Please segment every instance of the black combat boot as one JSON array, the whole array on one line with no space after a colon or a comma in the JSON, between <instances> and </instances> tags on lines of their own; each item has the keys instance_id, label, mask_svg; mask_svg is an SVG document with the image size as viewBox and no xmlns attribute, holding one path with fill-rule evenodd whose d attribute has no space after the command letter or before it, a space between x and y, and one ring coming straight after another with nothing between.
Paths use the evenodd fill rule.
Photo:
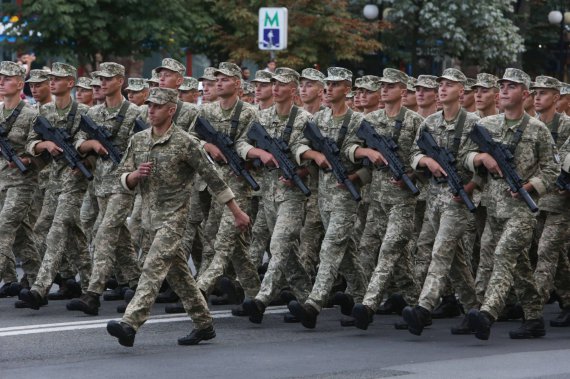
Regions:
<instances>
[{"instance_id":1,"label":"black combat boot","mask_svg":"<svg viewBox=\"0 0 570 379\"><path fill-rule=\"evenodd\" d=\"M361 303L354 305L352 311L352 315L355 320L354 326L362 330L367 330L369 325L373 322L374 310L367 306Z\"/></svg>"},{"instance_id":2,"label":"black combat boot","mask_svg":"<svg viewBox=\"0 0 570 379\"><path fill-rule=\"evenodd\" d=\"M212 325L208 327L203 329L193 329L190 334L182 338L178 339L178 345L195 345L202 341L209 340L215 338L216 334Z\"/></svg>"},{"instance_id":3,"label":"black combat boot","mask_svg":"<svg viewBox=\"0 0 570 379\"><path fill-rule=\"evenodd\" d=\"M38 310L43 305L47 304L47 298L43 297L40 293L34 290L30 290L25 288L20 291L18 296L20 300L27 304L31 309Z\"/></svg>"},{"instance_id":4,"label":"black combat boot","mask_svg":"<svg viewBox=\"0 0 570 379\"><path fill-rule=\"evenodd\" d=\"M123 291L124 303L119 305L118 305L116 309L118 314L119 313L124 314L128 305L134 296L135 294L136 289L127 288Z\"/></svg>"},{"instance_id":5,"label":"black combat boot","mask_svg":"<svg viewBox=\"0 0 570 379\"><path fill-rule=\"evenodd\" d=\"M340 306L340 310L343 315L350 316L352 315L352 311L355 304L352 296L343 292L338 291L340 292L336 292L333 298L333 305L338 305Z\"/></svg>"},{"instance_id":6,"label":"black combat boot","mask_svg":"<svg viewBox=\"0 0 570 379\"><path fill-rule=\"evenodd\" d=\"M555 327L566 327L570 326L570 307L565 307L567 308L563 308L559 315L553 320L550 321L550 326Z\"/></svg>"},{"instance_id":7,"label":"black combat boot","mask_svg":"<svg viewBox=\"0 0 570 379\"><path fill-rule=\"evenodd\" d=\"M509 332L510 339L529 339L541 337L545 336L545 330L543 317L538 319L533 319L525 320L520 327L516 329Z\"/></svg>"},{"instance_id":8,"label":"black combat boot","mask_svg":"<svg viewBox=\"0 0 570 379\"><path fill-rule=\"evenodd\" d=\"M100 302L99 295L95 293L87 291L87 293L82 295L80 298L71 300L65 307L70 311L81 311L89 315L98 315L98 311L100 307Z\"/></svg>"},{"instance_id":9,"label":"black combat boot","mask_svg":"<svg viewBox=\"0 0 570 379\"><path fill-rule=\"evenodd\" d=\"M501 313L498 317L497 321L505 321L523 319L524 317L524 311L521 304L517 303L518 304L508 304L504 307L502 312Z\"/></svg>"},{"instance_id":10,"label":"black combat boot","mask_svg":"<svg viewBox=\"0 0 570 379\"><path fill-rule=\"evenodd\" d=\"M295 300L293 300L288 304L288 308L291 313L301 321L302 325L306 328L312 329L315 328L319 312L314 308L308 304L302 304Z\"/></svg>"},{"instance_id":11,"label":"black combat boot","mask_svg":"<svg viewBox=\"0 0 570 379\"><path fill-rule=\"evenodd\" d=\"M456 326L451 328L451 334L456 335L466 335L473 334L475 331L469 327L469 319L468 315L465 315L462 319L459 325Z\"/></svg>"},{"instance_id":12,"label":"black combat boot","mask_svg":"<svg viewBox=\"0 0 570 379\"><path fill-rule=\"evenodd\" d=\"M488 340L490 335L491 327L494 322L494 318L486 311L480 311L477 309L472 309L467 313L468 319L468 324L469 328L475 331L475 337L481 340Z\"/></svg>"},{"instance_id":13,"label":"black combat boot","mask_svg":"<svg viewBox=\"0 0 570 379\"><path fill-rule=\"evenodd\" d=\"M219 283L220 287L224 294L226 294L228 300L230 304L242 304L245 298L243 289L240 285L236 286L231 279L226 277L222 277Z\"/></svg>"},{"instance_id":14,"label":"black combat boot","mask_svg":"<svg viewBox=\"0 0 570 379\"><path fill-rule=\"evenodd\" d=\"M400 294L391 295L377 310L376 314L382 315L386 315L395 314L401 315L403 310L408 304Z\"/></svg>"},{"instance_id":15,"label":"black combat boot","mask_svg":"<svg viewBox=\"0 0 570 379\"><path fill-rule=\"evenodd\" d=\"M430 323L431 319L431 315L429 311L418 305L414 307L407 306L403 309L402 314L404 320L408 325L408 331L413 334L419 336L423 331L424 327Z\"/></svg>"},{"instance_id":16,"label":"black combat boot","mask_svg":"<svg viewBox=\"0 0 570 379\"><path fill-rule=\"evenodd\" d=\"M107 332L112 336L118 338L118 342L123 346L132 347L134 343L136 332L131 326L125 323L113 320L108 322L107 327Z\"/></svg>"},{"instance_id":17,"label":"black combat boot","mask_svg":"<svg viewBox=\"0 0 570 379\"><path fill-rule=\"evenodd\" d=\"M463 312L460 304L454 295L448 295L442 297L441 303L432 311L431 316L434 319L454 318L460 316Z\"/></svg>"},{"instance_id":18,"label":"black combat boot","mask_svg":"<svg viewBox=\"0 0 570 379\"><path fill-rule=\"evenodd\" d=\"M256 299L246 299L242 305L244 311L249 317L249 321L256 324L261 324L263 319L264 312L266 307L262 302Z\"/></svg>"}]
</instances>

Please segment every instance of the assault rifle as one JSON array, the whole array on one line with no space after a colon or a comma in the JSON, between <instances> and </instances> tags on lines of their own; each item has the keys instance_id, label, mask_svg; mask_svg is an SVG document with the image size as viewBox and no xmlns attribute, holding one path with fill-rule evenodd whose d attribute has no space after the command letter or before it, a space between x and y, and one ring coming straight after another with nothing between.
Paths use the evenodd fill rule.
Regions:
<instances>
[{"instance_id":1,"label":"assault rifle","mask_svg":"<svg viewBox=\"0 0 570 379\"><path fill-rule=\"evenodd\" d=\"M3 126L0 126L0 149L1 153L5 159L9 162L13 162L22 173L27 173L28 169L17 154L9 141L7 137L7 133Z\"/></svg>"},{"instance_id":2,"label":"assault rifle","mask_svg":"<svg viewBox=\"0 0 570 379\"><path fill-rule=\"evenodd\" d=\"M103 157L104 159L109 158L116 164L118 165L122 158L122 154L112 142L111 140L112 136L110 132L106 130L103 126L97 125L89 116L85 115L81 115L80 128L90 136L90 138L99 141L103 147L107 150L108 154L107 156Z\"/></svg>"}]
</instances>

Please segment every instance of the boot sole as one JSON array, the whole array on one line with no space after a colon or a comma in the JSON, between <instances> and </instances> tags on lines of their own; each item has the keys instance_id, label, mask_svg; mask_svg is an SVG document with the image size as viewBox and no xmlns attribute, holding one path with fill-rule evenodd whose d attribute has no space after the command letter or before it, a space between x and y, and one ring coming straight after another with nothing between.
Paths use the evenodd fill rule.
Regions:
<instances>
[{"instance_id":1,"label":"boot sole","mask_svg":"<svg viewBox=\"0 0 570 379\"><path fill-rule=\"evenodd\" d=\"M408 325L408 331L412 334L419 336L422 334L423 330L423 326L419 325L421 324L416 314L415 313L414 309L410 308L405 308L402 312L402 316L404 320Z\"/></svg>"},{"instance_id":2,"label":"boot sole","mask_svg":"<svg viewBox=\"0 0 570 379\"><path fill-rule=\"evenodd\" d=\"M242 304L243 309L247 316L249 316L249 321L256 324L261 324L263 319L263 312L261 312L257 306L254 301L247 301Z\"/></svg>"},{"instance_id":3,"label":"boot sole","mask_svg":"<svg viewBox=\"0 0 570 379\"><path fill-rule=\"evenodd\" d=\"M198 345L201 341L205 341L210 340L216 337L215 329L211 331L206 333L206 334L196 338L189 340L178 339L178 344L184 346Z\"/></svg>"},{"instance_id":4,"label":"boot sole","mask_svg":"<svg viewBox=\"0 0 570 379\"><path fill-rule=\"evenodd\" d=\"M88 315L97 316L98 314L98 309L93 310L93 309L89 307L84 303L80 301L73 301L66 305L66 308L71 311L80 311Z\"/></svg>"},{"instance_id":5,"label":"boot sole","mask_svg":"<svg viewBox=\"0 0 570 379\"><path fill-rule=\"evenodd\" d=\"M469 328L470 328L475 331L474 333L476 338L482 340L488 340L490 336L490 327L489 330L482 330L482 324L480 318L482 317L480 313L481 312L472 313L474 312L469 312L468 315Z\"/></svg>"},{"instance_id":6,"label":"boot sole","mask_svg":"<svg viewBox=\"0 0 570 379\"><path fill-rule=\"evenodd\" d=\"M112 324L108 324L107 326L107 330L110 335L118 339L119 344L126 347L132 347L134 343L134 338L129 337L124 335L124 330L119 323L114 323Z\"/></svg>"},{"instance_id":7,"label":"boot sole","mask_svg":"<svg viewBox=\"0 0 570 379\"><path fill-rule=\"evenodd\" d=\"M540 330L536 331L533 331L527 334L521 334L509 332L509 335L511 339L532 339L537 338L544 337L546 333L545 330Z\"/></svg>"},{"instance_id":8,"label":"boot sole","mask_svg":"<svg viewBox=\"0 0 570 379\"><path fill-rule=\"evenodd\" d=\"M368 312L365 307L354 307L352 311L352 315L354 318L354 326L359 329L363 330L367 330L369 325L369 317Z\"/></svg>"},{"instance_id":9,"label":"boot sole","mask_svg":"<svg viewBox=\"0 0 570 379\"><path fill-rule=\"evenodd\" d=\"M18 295L19 299L28 305L30 309L37 310L39 310L40 306L40 305L36 303L36 300L34 296L28 291L28 292L22 295L23 294Z\"/></svg>"},{"instance_id":10,"label":"boot sole","mask_svg":"<svg viewBox=\"0 0 570 379\"><path fill-rule=\"evenodd\" d=\"M313 322L305 317L305 311L301 303L295 301L288 304L288 308L291 313L300 320L302 325L306 328L310 329L314 329L316 325L316 320Z\"/></svg>"}]
</instances>

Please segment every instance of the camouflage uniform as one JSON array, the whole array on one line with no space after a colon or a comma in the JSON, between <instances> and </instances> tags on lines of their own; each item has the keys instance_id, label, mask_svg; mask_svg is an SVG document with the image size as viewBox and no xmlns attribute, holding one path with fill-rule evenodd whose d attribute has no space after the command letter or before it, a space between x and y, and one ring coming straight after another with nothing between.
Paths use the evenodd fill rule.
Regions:
<instances>
[{"instance_id":1,"label":"camouflage uniform","mask_svg":"<svg viewBox=\"0 0 570 379\"><path fill-rule=\"evenodd\" d=\"M473 277L460 241L467 225L467 215L468 211L465 205L454 201L446 183L439 184L433 178L427 188L427 204L426 211L433 231L436 231L431 260L418 302L419 306L431 312L438 304L445 287L447 275L449 275L462 303L469 307L476 307L480 304L475 293ZM453 151L453 144L458 120L461 113L466 111L461 110L451 124L446 122L442 111L436 113L427 117L422 124L418 133L424 129L431 133L433 137L440 146L448 149L454 153L460 162L463 156L463 148L469 132L478 119L474 114L466 113L460 142L457 152ZM465 74L455 69L446 69L440 78L462 83L466 81ZM412 149L412 167L417 170L420 159L426 157L415 143ZM461 176L466 177L466 173L457 168Z\"/></svg>"},{"instance_id":2,"label":"camouflage uniform","mask_svg":"<svg viewBox=\"0 0 570 379\"><path fill-rule=\"evenodd\" d=\"M256 267L248 258L248 250L250 239L249 233L242 233L234 227L233 217L227 207L223 211L214 246L215 255L207 269L199 276L198 283L200 289L207 293L211 291L216 281L227 269L231 261L246 295L251 298L257 294L260 283ZM243 107L241 111L237 128L231 129L231 120L239 100L231 109L223 110L218 102L205 104L200 111L200 116L206 118L216 130L225 133L233 138L235 142L235 149L239 155L244 156L243 149L250 146L246 141L245 133L251 123L257 120L257 112L253 106L242 102ZM251 190L247 182L236 176L230 168L226 166L220 166L222 177L234 192L236 201L242 210L250 215L251 197ZM241 71L237 65L223 61L216 72L224 75L241 77Z\"/></svg>"},{"instance_id":3,"label":"camouflage uniform","mask_svg":"<svg viewBox=\"0 0 570 379\"><path fill-rule=\"evenodd\" d=\"M33 163L28 168L28 172L24 175L16 168L10 168L7 161L3 159L0 162L0 190L5 193L0 214L0 278L4 278L4 274L8 269L12 275L15 264L15 257L12 250L18 233L22 227L31 232L31 227L26 224L33 200L33 196L38 186L38 169ZM19 156L28 156L25 152L25 146L28 140L30 132L37 116L37 111L28 105L24 104L19 115L10 128L6 127L7 134L6 138ZM34 282L41 259L36 248L22 250L18 252L29 281ZM25 76L24 70L14 62L4 61L0 63L0 74L8 76ZM0 103L0 124L4 124L13 112L5 109L4 103ZM32 234L28 233L27 238L32 238Z\"/></svg>"},{"instance_id":4,"label":"camouflage uniform","mask_svg":"<svg viewBox=\"0 0 570 379\"><path fill-rule=\"evenodd\" d=\"M170 128L161 136L152 136L152 128L136 134L131 140L120 169L123 189L129 191L126 181L128 175L142 163L153 161L152 174L139 183L143 204L148 205L143 208L143 224L151 237L152 242L144 263L138 287L121 320L137 330L147 319L162 282L166 278L180 297L184 307L198 329L212 327L213 321L204 298L201 294L191 274L180 244L188 219L190 193L194 176L198 173L205 179L221 203L225 203L233 199L233 193L226 185L215 168L208 161L199 141L189 135L173 123ZM171 102L176 99L176 92L171 89L152 89L149 100L160 104Z\"/></svg>"},{"instance_id":5,"label":"camouflage uniform","mask_svg":"<svg viewBox=\"0 0 570 379\"><path fill-rule=\"evenodd\" d=\"M484 197L487 202L487 221L491 235L488 243L493 251L494 264L481 309L496 319L504 306L506 297L513 285L524 310L526 320L539 319L542 315L542 301L533 277L528 252L536 222L536 217L529 210L526 204L519 199L512 198L509 192L505 190L506 185L503 179L487 174ZM559 172L559 166L554 159L554 143L546 126L536 119L529 117L528 124L523 133L514 153L515 169L522 179L531 183L539 196L545 195L554 182ZM510 143L513 139L514 134L523 121L524 117L514 125L507 126L504 114L483 118L479 123L484 126L495 140L504 143ZM516 69L507 69L502 80L529 85L531 80L526 73ZM466 149L471 152L465 155L464 166L475 172L473 161L479 148L473 141L467 143Z\"/></svg>"}]
</instances>

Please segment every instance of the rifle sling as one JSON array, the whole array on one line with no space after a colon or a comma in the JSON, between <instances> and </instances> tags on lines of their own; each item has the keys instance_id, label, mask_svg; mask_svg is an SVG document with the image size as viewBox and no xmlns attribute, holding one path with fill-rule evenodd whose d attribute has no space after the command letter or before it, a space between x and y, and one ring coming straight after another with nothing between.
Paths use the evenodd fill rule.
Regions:
<instances>
[{"instance_id":1,"label":"rifle sling","mask_svg":"<svg viewBox=\"0 0 570 379\"><path fill-rule=\"evenodd\" d=\"M400 136L401 130L403 127L403 120L404 120L407 109L405 107L401 107L401 108L395 120L394 131L392 138L397 145L399 137Z\"/></svg>"},{"instance_id":2,"label":"rifle sling","mask_svg":"<svg viewBox=\"0 0 570 379\"><path fill-rule=\"evenodd\" d=\"M515 151L529 122L530 118L530 117L526 112L523 117L523 119L520 125L515 132L511 143L508 147L508 148L513 155L514 156Z\"/></svg>"},{"instance_id":3,"label":"rifle sling","mask_svg":"<svg viewBox=\"0 0 570 379\"><path fill-rule=\"evenodd\" d=\"M553 139L556 145L558 139L559 133L558 134L561 115L561 114L557 112L555 112L554 117L552 123L552 127L551 134Z\"/></svg>"},{"instance_id":4,"label":"rifle sling","mask_svg":"<svg viewBox=\"0 0 570 379\"><path fill-rule=\"evenodd\" d=\"M349 123L350 123L353 111L349 108L347 112L344 117L342 125L339 131L338 139L337 139L336 143L339 149L340 149L343 143L347 133Z\"/></svg>"},{"instance_id":5,"label":"rifle sling","mask_svg":"<svg viewBox=\"0 0 570 379\"><path fill-rule=\"evenodd\" d=\"M237 131L239 124L239 120L243 107L243 102L240 100L238 100L231 118L230 139L234 142L237 135Z\"/></svg>"},{"instance_id":6,"label":"rifle sling","mask_svg":"<svg viewBox=\"0 0 570 379\"><path fill-rule=\"evenodd\" d=\"M7 118L3 126L5 130L6 135L9 133L14 123L15 123L21 112L21 111L25 105L25 101L20 101L16 108L12 111L11 115Z\"/></svg>"},{"instance_id":7,"label":"rifle sling","mask_svg":"<svg viewBox=\"0 0 570 379\"><path fill-rule=\"evenodd\" d=\"M119 129L123 122L125 118L126 113L130 105L130 101L125 100L121 106L121 107L116 117L115 118L117 131Z\"/></svg>"},{"instance_id":8,"label":"rifle sling","mask_svg":"<svg viewBox=\"0 0 570 379\"><path fill-rule=\"evenodd\" d=\"M66 126L67 130L71 136L74 120L77 112L78 107L78 103L74 100L72 100L72 103L71 108L67 116L67 121Z\"/></svg>"},{"instance_id":9,"label":"rifle sling","mask_svg":"<svg viewBox=\"0 0 570 379\"><path fill-rule=\"evenodd\" d=\"M282 135L283 142L284 141L288 146L292 131L296 117L298 113L298 107L295 105L293 105L286 125Z\"/></svg>"},{"instance_id":10,"label":"rifle sling","mask_svg":"<svg viewBox=\"0 0 570 379\"><path fill-rule=\"evenodd\" d=\"M465 109L461 108L457 123L455 127L455 131L453 141L452 149L451 151L454 156L457 156L459 149L461 141L461 137L466 119L467 113Z\"/></svg>"},{"instance_id":11,"label":"rifle sling","mask_svg":"<svg viewBox=\"0 0 570 379\"><path fill-rule=\"evenodd\" d=\"M177 104L175 113L173 117L173 122L176 123L177 123L178 118L180 114L183 104L184 103L180 100L178 100L176 106Z\"/></svg>"}]
</instances>

